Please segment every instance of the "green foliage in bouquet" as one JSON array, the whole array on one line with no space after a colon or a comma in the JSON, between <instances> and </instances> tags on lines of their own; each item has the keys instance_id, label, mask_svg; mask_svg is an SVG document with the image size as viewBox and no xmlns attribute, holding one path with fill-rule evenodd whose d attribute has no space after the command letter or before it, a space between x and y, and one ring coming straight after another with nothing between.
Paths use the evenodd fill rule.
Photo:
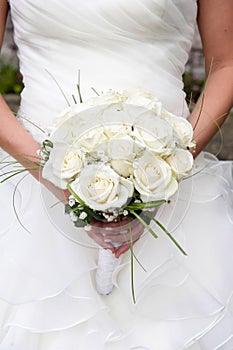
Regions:
<instances>
[{"instance_id":1,"label":"green foliage in bouquet","mask_svg":"<svg viewBox=\"0 0 233 350\"><path fill-rule=\"evenodd\" d=\"M156 208L169 201L163 200L152 201L145 203L137 199L137 196L133 197L128 205L124 207L122 214L117 217L112 221L120 220L120 217L125 215L129 218L136 218L154 238L158 238L157 234L151 228L149 225L151 221L154 221L171 240L181 252L182 254L187 255L183 248L179 244L174 238L160 222L154 218L153 211ZM69 202L69 203L65 205L65 213L74 215L74 225L77 227L84 227L89 224L90 224L92 219L95 219L101 221L104 219L102 211L98 211L91 209L73 190L69 183L67 187L73 197L73 202L71 205L72 197Z\"/></svg>"}]
</instances>

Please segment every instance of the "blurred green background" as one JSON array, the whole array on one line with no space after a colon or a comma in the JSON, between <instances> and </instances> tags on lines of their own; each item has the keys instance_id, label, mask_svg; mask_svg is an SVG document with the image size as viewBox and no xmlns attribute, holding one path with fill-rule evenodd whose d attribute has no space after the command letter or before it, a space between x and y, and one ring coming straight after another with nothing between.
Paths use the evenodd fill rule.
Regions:
<instances>
[{"instance_id":1,"label":"blurred green background","mask_svg":"<svg viewBox=\"0 0 233 350\"><path fill-rule=\"evenodd\" d=\"M20 94L23 88L22 77L18 69L10 64L6 63L5 62L0 60L0 92L2 95L11 94Z\"/></svg>"}]
</instances>

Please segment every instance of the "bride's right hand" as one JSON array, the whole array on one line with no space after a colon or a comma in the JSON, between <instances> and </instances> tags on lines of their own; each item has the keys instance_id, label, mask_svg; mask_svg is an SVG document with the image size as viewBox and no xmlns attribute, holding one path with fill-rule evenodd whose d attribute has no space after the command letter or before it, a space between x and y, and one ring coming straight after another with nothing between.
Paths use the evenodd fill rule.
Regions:
<instances>
[{"instance_id":1,"label":"bride's right hand","mask_svg":"<svg viewBox=\"0 0 233 350\"><path fill-rule=\"evenodd\" d=\"M90 229L86 233L97 243L102 247L106 249L110 249L115 255L118 258L129 249L131 245L131 241L134 243L138 240L144 231L144 227L138 220L134 219L131 222L131 228L129 225L128 218L126 217L118 222L114 222L100 221L93 219L90 225Z\"/></svg>"}]
</instances>

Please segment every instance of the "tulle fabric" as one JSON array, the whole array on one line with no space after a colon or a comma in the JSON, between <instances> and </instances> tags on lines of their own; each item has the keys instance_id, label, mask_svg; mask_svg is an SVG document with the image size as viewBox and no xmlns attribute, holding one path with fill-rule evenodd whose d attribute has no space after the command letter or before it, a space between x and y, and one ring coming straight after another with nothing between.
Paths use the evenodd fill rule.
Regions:
<instances>
[{"instance_id":1,"label":"tulle fabric","mask_svg":"<svg viewBox=\"0 0 233 350\"><path fill-rule=\"evenodd\" d=\"M96 292L95 279L98 249L82 230L74 229L61 204L56 205L57 199L30 176L13 178L0 185L1 226L0 231L0 350L198 350L231 350L233 346L233 303L232 299L233 285L232 268L233 264L232 171L232 162L219 162L212 156L203 154L197 159L195 171L196 175L182 182L178 193L170 203L160 208L157 217L171 232L188 253L184 257L158 227L153 226L160 237L156 240L146 232L134 246L135 254L145 268L145 273L135 261L134 274L136 305L132 302L131 283L130 252L124 254L122 262L113 275L114 289L109 296L101 296ZM184 99L181 78L191 45L197 8L196 1L192 0L81 1L10 0L15 39L19 49L20 66L24 77L25 88L22 95L21 114L31 121L24 125L37 140L44 138L43 134L33 127L33 123L46 128L51 124L53 118L67 103L55 81L57 81L70 102L77 84L76 71L81 69L83 97L89 97L92 85L100 92L110 88L118 90L132 90L140 86L155 93L162 101L165 108L178 115L186 116L188 112Z\"/></svg>"}]
</instances>

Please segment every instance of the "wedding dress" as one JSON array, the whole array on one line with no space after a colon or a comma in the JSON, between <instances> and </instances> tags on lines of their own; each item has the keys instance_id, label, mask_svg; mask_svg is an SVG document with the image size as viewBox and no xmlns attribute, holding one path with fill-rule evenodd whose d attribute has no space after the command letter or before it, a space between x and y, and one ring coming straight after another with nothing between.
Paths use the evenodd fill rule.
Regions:
<instances>
[{"instance_id":1,"label":"wedding dress","mask_svg":"<svg viewBox=\"0 0 233 350\"><path fill-rule=\"evenodd\" d=\"M14 177L0 185L0 223L0 318L1 322L0 341L0 350L202 350L233 350L233 269L232 173L231 162L219 162L209 155L201 155L196 163L197 175L182 183L179 194L173 198L171 204L159 211L158 217L184 247L189 256L183 256L163 234L156 241L150 234L144 234L134 247L135 254L147 271L135 263L135 278L136 305L132 301L130 282L130 253L125 253L122 262L113 275L114 289L110 295L102 296L97 293L94 281L98 250L94 245L75 241L74 235L87 236L85 232L75 234L72 224L63 212L63 206L50 206L54 201L43 187L30 176L19 178ZM22 94L19 115L25 117L22 122L37 140L43 140L44 135L33 123L43 128L50 126L54 117L67 106L66 101L58 87L57 82L70 102L76 90L78 69L81 73L81 90L84 99L94 95L93 87L99 92L111 89L118 91L135 89L141 87L154 93L162 102L166 109L177 115L188 116L181 78L191 45L196 17L197 5L195 0L63 0L10 0L15 39L25 86Z\"/></svg>"}]
</instances>

